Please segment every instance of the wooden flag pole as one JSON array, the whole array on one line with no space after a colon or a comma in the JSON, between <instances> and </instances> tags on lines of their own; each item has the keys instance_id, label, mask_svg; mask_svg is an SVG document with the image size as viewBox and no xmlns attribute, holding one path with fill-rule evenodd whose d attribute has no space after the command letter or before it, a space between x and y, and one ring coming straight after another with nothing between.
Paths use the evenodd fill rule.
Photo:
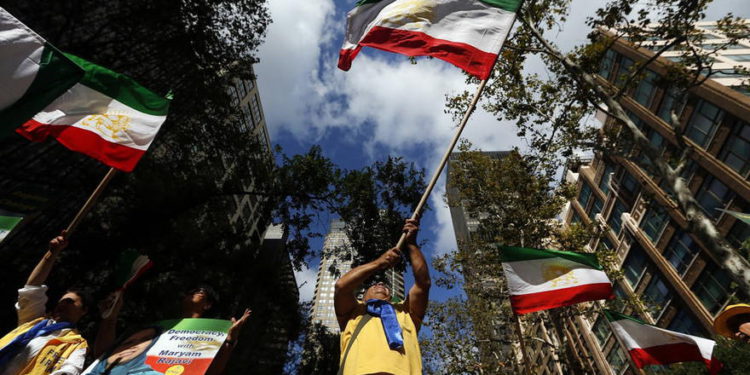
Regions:
<instances>
[{"instance_id":1,"label":"wooden flag pole","mask_svg":"<svg viewBox=\"0 0 750 375\"><path fill-rule=\"evenodd\" d=\"M527 375L532 375L533 373L531 368L531 364L529 360L525 344L525 341L523 337L523 332L519 316L514 312L513 313L514 319L517 331L520 346L522 354L522 358Z\"/></svg>"},{"instance_id":2,"label":"wooden flag pole","mask_svg":"<svg viewBox=\"0 0 750 375\"><path fill-rule=\"evenodd\" d=\"M488 80L485 79L480 82L480 84L455 133L437 168L434 172L428 185L413 213L410 219L417 219L420 215L435 185L447 163L447 162L465 127L471 115L474 111L481 95L486 85ZM405 243L406 233L403 233L395 247L401 249Z\"/></svg>"},{"instance_id":3,"label":"wooden flag pole","mask_svg":"<svg viewBox=\"0 0 750 375\"><path fill-rule=\"evenodd\" d=\"M70 238L72 234L85 216L91 209L98 199L104 189L117 172L116 168L111 168L103 178L73 219L66 229L66 238Z\"/></svg>"}]
</instances>

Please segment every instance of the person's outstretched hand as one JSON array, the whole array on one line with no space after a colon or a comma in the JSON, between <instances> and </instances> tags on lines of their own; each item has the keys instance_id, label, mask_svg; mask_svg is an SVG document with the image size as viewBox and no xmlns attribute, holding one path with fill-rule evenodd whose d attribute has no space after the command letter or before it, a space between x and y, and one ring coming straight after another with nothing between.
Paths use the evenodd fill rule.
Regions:
<instances>
[{"instance_id":1,"label":"person's outstretched hand","mask_svg":"<svg viewBox=\"0 0 750 375\"><path fill-rule=\"evenodd\" d=\"M226 340L232 342L236 342L243 327L246 322L250 316L253 310L246 308L242 316L238 319L232 317L231 320L232 326L229 328L228 333Z\"/></svg>"}]
</instances>

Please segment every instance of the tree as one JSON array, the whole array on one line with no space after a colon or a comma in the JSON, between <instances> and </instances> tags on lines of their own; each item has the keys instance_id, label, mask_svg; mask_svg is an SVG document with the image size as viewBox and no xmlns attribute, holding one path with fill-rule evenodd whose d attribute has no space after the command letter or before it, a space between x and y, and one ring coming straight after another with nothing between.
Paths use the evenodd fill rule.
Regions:
<instances>
[{"instance_id":1,"label":"tree","mask_svg":"<svg viewBox=\"0 0 750 375\"><path fill-rule=\"evenodd\" d=\"M470 143L462 142L450 168L448 199L449 205L461 207L469 219L479 221L476 230L470 232L468 239L460 241L458 249L433 261L435 268L444 274L437 280L438 285L449 287L461 284L467 296L466 308L460 309L446 309L455 302L450 301L431 311L429 327L438 333L424 348L425 363L448 363L468 374L508 374L522 371L515 367L521 359L514 358L515 324L504 279L499 254L492 244L497 243L519 246L543 248L565 235L554 219L572 193L569 186L553 187L554 174L546 171L547 167L536 158L522 155L515 149L496 159L472 148ZM460 341L465 347L460 349L449 346L448 341L470 329L471 333ZM569 234L565 239L570 246L579 246Z\"/></svg>"},{"instance_id":2,"label":"tree","mask_svg":"<svg viewBox=\"0 0 750 375\"><path fill-rule=\"evenodd\" d=\"M475 335L475 329L471 320L468 301L462 297L454 297L442 302L431 302L425 319L424 326L429 329L430 336L421 342L421 349L424 354L424 372L433 375L444 374L480 374L487 373L484 368L489 367L481 361Z\"/></svg>"},{"instance_id":3,"label":"tree","mask_svg":"<svg viewBox=\"0 0 750 375\"><path fill-rule=\"evenodd\" d=\"M719 234L714 224L703 212L681 175L688 163L690 152L680 120L681 111L688 99L690 91L715 73L710 66L712 52L732 46L750 34L749 26L730 14L718 21L718 29L727 35L727 41L706 49L697 48L706 38L694 25L704 17L709 0L685 1L663 0L645 3L634 0L616 0L597 10L596 15L588 19L587 24L597 30L590 34L588 43L565 53L550 35L567 18L569 2L554 0L525 1L518 13L518 26L508 39L495 68L496 73L489 86L485 108L499 117L516 122L519 136L527 138L534 154L541 162L558 166L577 149L594 149L629 160L663 181L683 215L687 218L687 230L695 235L720 262L747 295L750 290L750 266ZM659 64L667 72L656 84L668 85L675 99L669 120L674 140L667 153L655 146L627 113L622 103L625 95L647 77L646 67L652 63ZM656 50L646 62L637 62L617 76L614 85L595 76L603 57L612 45L625 41ZM601 136L595 126L583 120L595 110L601 111L616 119ZM547 72L546 77L535 74L525 74L523 64L533 58L541 59ZM679 64L656 62L659 55L674 47L684 52ZM459 96L449 101L449 111L465 107L465 96ZM651 40L669 40L666 45L655 47ZM737 67L734 72L739 76L748 75L748 70Z\"/></svg>"}]
</instances>

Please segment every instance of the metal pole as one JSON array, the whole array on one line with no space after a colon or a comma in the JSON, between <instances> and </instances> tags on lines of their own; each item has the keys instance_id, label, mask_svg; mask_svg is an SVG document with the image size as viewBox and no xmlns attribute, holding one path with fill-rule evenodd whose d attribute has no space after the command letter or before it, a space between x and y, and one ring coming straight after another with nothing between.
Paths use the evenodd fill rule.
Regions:
<instances>
[{"instance_id":1,"label":"metal pole","mask_svg":"<svg viewBox=\"0 0 750 375\"><path fill-rule=\"evenodd\" d=\"M410 219L417 219L420 215L426 203L450 156L455 146L460 138L462 132L466 126L471 115L474 111L481 95L487 83L487 79L482 80L473 98L469 107L465 112L463 117L451 141L438 166L434 172L428 185L413 213ZM403 232L395 248L402 248L407 234Z\"/></svg>"},{"instance_id":2,"label":"metal pole","mask_svg":"<svg viewBox=\"0 0 750 375\"><path fill-rule=\"evenodd\" d=\"M73 219L66 229L66 238L70 238L72 234L85 216L91 209L98 199L104 189L116 173L117 169L111 168L103 178Z\"/></svg>"}]
</instances>

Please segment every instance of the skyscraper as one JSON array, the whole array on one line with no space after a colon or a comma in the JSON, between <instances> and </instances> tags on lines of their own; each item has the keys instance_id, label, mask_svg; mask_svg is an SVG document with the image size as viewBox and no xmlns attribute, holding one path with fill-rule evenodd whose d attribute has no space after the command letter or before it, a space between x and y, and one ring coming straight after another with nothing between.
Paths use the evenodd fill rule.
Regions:
<instances>
[{"instance_id":1,"label":"skyscraper","mask_svg":"<svg viewBox=\"0 0 750 375\"><path fill-rule=\"evenodd\" d=\"M334 288L336 280L351 269L354 256L353 250L350 246L346 231L346 224L338 219L333 219L325 239L321 253L321 260L316 280L311 317L313 323L322 323L332 334L340 331L334 308L333 300ZM394 269L390 269L385 272L385 280L392 292L393 296L401 300L405 300L403 274Z\"/></svg>"},{"instance_id":2,"label":"skyscraper","mask_svg":"<svg viewBox=\"0 0 750 375\"><path fill-rule=\"evenodd\" d=\"M711 337L714 317L733 299L747 300L732 284L732 280L712 253L688 230L686 219L665 185L643 167L648 163L640 157L637 148L624 158L597 152L591 161L570 165L563 178L577 186L578 193L563 216L565 223L595 223L603 228L601 235L588 244L590 250L602 248L613 250L618 257L625 277L614 286L619 297L638 296L646 305L646 311L636 311L624 305L623 310L661 327L698 336ZM689 163L681 175L706 215L729 242L746 257L746 251L740 247L750 234L750 226L718 209L750 212L750 151L750 93L739 85L742 77L733 74L736 64L750 69L750 41L744 40L737 45L716 53L712 67L719 74L690 91L687 106L679 113L681 132L677 133L668 123L669 113L673 108L674 95L670 88L660 84L657 78L665 73L667 64L678 59L679 50L669 51L648 65L643 80L621 101L629 115L662 154L673 154L677 135L690 148ZM620 349L602 316L591 321L579 318L575 329L579 344L589 347L600 373L630 374L627 354ZM607 52L598 72L600 78L612 82L635 62L644 62L653 56L653 50L667 41L652 41L640 48L621 38ZM701 22L696 25L707 37L705 44L696 48L710 48L726 40L713 22ZM614 120L603 113L597 114L606 129Z\"/></svg>"}]
</instances>

